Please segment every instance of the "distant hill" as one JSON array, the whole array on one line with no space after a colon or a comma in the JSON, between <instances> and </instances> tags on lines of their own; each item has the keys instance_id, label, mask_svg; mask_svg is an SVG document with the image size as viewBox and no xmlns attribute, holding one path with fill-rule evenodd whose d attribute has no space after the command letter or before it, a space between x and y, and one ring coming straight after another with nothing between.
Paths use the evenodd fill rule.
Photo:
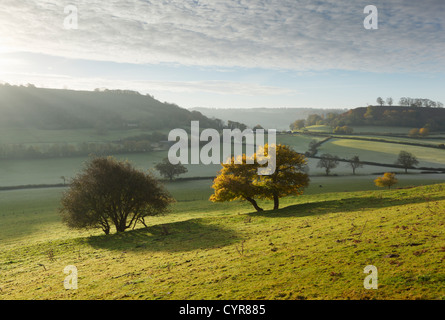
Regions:
<instances>
[{"instance_id":1,"label":"distant hill","mask_svg":"<svg viewBox=\"0 0 445 320\"><path fill-rule=\"evenodd\" d=\"M162 129L169 129L190 126L190 121L199 120L202 127L217 128L221 125L218 121L210 119L197 111L190 111L173 104L163 103L148 95L142 95L135 91L123 90L81 91L38 88L31 86L12 86L7 84L0 86L0 127L29 127L43 129L74 129L104 127L108 129L121 129L127 127L137 127L155 130Z\"/></svg>"},{"instance_id":2,"label":"distant hill","mask_svg":"<svg viewBox=\"0 0 445 320\"><path fill-rule=\"evenodd\" d=\"M421 128L426 126L435 131L441 130L445 130L445 108L435 108L407 106L369 106L352 109L340 115L332 121L334 123L328 123L331 125L348 125L359 126L363 125L370 126L387 126L404 127Z\"/></svg>"},{"instance_id":3,"label":"distant hill","mask_svg":"<svg viewBox=\"0 0 445 320\"><path fill-rule=\"evenodd\" d=\"M258 124L266 129L289 130L289 125L294 121L298 119L306 119L309 115L314 114L325 115L329 113L343 113L347 109L324 109L302 108L256 108L240 109L230 108L226 109L204 108L200 107L191 109L201 112L204 115L211 118L213 117L218 118L227 122L229 120L235 120L245 124L252 128Z\"/></svg>"}]
</instances>

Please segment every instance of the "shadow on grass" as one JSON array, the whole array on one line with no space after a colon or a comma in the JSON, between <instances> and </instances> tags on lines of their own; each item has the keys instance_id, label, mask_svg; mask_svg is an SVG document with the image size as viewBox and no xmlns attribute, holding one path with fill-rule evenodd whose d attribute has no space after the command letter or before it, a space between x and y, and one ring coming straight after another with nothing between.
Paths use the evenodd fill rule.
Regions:
<instances>
[{"instance_id":1,"label":"shadow on grass","mask_svg":"<svg viewBox=\"0 0 445 320\"><path fill-rule=\"evenodd\" d=\"M220 226L212 225L203 223L200 219L196 219L186 221L157 225L139 229L118 233L108 235L92 236L87 239L87 243L95 248L122 251L181 252L191 251L199 249L206 249L223 247L238 242L240 238L234 231Z\"/></svg>"},{"instance_id":2,"label":"shadow on grass","mask_svg":"<svg viewBox=\"0 0 445 320\"><path fill-rule=\"evenodd\" d=\"M283 208L275 210L267 210L260 212L255 212L248 214L251 216L279 217L300 217L333 213L358 211L362 209L377 209L403 205L410 204L426 203L428 201L437 201L445 199L445 195L438 195L429 198L428 200L422 196L412 196L404 198L358 197L334 200L313 202L287 206Z\"/></svg>"}]
</instances>

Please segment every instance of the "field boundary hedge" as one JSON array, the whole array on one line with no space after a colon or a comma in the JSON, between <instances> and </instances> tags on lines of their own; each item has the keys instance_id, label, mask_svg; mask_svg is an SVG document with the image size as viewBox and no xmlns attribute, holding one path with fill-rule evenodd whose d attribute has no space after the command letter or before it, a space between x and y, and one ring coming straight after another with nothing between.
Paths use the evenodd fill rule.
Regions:
<instances>
[{"instance_id":1,"label":"field boundary hedge","mask_svg":"<svg viewBox=\"0 0 445 320\"><path fill-rule=\"evenodd\" d=\"M360 161L361 164L366 165L395 168L401 169L405 169L403 166L395 164L388 164L375 162L367 161ZM441 173L445 173L445 168L441 168L423 167L411 167L407 169L418 170L423 170L428 171L430 172L423 172L426 173L432 173L431 171L433 171ZM352 160L341 158L335 158L337 161L350 163L351 161ZM323 157L317 156L306 156L309 158L317 159L321 159Z\"/></svg>"}]
</instances>

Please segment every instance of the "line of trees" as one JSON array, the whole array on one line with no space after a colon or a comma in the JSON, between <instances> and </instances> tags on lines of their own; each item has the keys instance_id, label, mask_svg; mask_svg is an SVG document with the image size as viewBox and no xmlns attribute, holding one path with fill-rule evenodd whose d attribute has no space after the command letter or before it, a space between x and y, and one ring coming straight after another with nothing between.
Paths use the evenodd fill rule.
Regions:
<instances>
[{"instance_id":1,"label":"line of trees","mask_svg":"<svg viewBox=\"0 0 445 320\"><path fill-rule=\"evenodd\" d=\"M415 168L419 163L417 157L413 154L409 152L403 150L399 152L397 159L394 164L401 167L405 170L405 173L407 173L409 169ZM340 159L338 156L329 154L330 153L325 153L321 155L317 165L318 168L324 168L327 176L330 174L332 169L334 169L339 165ZM358 155L354 155L351 159L348 160L348 164L352 169L353 176L358 168L362 168L363 164Z\"/></svg>"},{"instance_id":2,"label":"line of trees","mask_svg":"<svg viewBox=\"0 0 445 320\"><path fill-rule=\"evenodd\" d=\"M337 156L326 153L321 155L320 159L317 164L318 169L319 168L324 168L327 176L331 173L331 170L336 168L339 164L340 158ZM360 161L359 156L356 155L349 159L348 164L352 169L353 176L354 174L355 176L357 168L362 168L363 166L362 162Z\"/></svg>"},{"instance_id":3,"label":"line of trees","mask_svg":"<svg viewBox=\"0 0 445 320\"><path fill-rule=\"evenodd\" d=\"M443 108L444 106L442 102L438 101L434 101L429 99L423 98L419 98L401 97L399 101L399 105L402 106L415 107L436 108ZM383 106L385 105L385 103L389 106L393 106L393 98L389 97L385 100L381 97L377 97L376 101L378 105Z\"/></svg>"},{"instance_id":4,"label":"line of trees","mask_svg":"<svg viewBox=\"0 0 445 320\"><path fill-rule=\"evenodd\" d=\"M60 143L41 145L30 145L18 144L0 145L0 159L37 159L60 158L91 155L89 154L101 155L148 152L154 149L155 144L150 141L144 140L142 141L123 141L119 143L107 143L85 142L76 144Z\"/></svg>"},{"instance_id":5,"label":"line of trees","mask_svg":"<svg viewBox=\"0 0 445 320\"><path fill-rule=\"evenodd\" d=\"M117 141L109 142L91 142L69 143L55 143L33 144L28 145L24 144L10 144L0 145L0 159L35 159L58 158L84 156L92 154L99 155L104 155L128 153L138 153L151 151L158 147L162 141L167 139L166 135L157 131L152 132L129 137Z\"/></svg>"},{"instance_id":6,"label":"line of trees","mask_svg":"<svg viewBox=\"0 0 445 320\"><path fill-rule=\"evenodd\" d=\"M410 130L408 135L411 137L424 137L428 136L430 132L428 127L424 127L426 128L414 128Z\"/></svg>"}]
</instances>

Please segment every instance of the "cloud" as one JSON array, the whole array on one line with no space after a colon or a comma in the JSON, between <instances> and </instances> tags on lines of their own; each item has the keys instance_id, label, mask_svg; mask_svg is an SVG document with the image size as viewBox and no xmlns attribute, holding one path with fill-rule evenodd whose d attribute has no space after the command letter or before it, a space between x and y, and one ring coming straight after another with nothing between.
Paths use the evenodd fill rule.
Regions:
<instances>
[{"instance_id":1,"label":"cloud","mask_svg":"<svg viewBox=\"0 0 445 320\"><path fill-rule=\"evenodd\" d=\"M396 71L445 71L443 16L445 4L439 0L412 1L394 0L390 2L379 0L372 1L379 10L379 30L367 30L363 29L364 9L369 1L300 0L241 0L237 1L219 0L166 0L162 1L134 0L81 0L70 2L59 0L2 0L0 15L0 35L3 45L13 50L43 53L71 58L131 63L163 63L202 66L261 68L276 68L298 70L316 70L337 69L385 72ZM62 27L66 15L63 10L67 4L74 4L78 9L78 30L67 30ZM212 90L212 84L206 84L205 88Z\"/></svg>"}]
</instances>

